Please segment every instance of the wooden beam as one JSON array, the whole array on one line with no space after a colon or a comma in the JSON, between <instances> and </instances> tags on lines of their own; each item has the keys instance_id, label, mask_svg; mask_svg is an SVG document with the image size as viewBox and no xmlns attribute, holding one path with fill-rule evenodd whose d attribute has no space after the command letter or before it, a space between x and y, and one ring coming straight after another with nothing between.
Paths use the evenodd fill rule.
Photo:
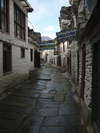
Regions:
<instances>
[{"instance_id":1,"label":"wooden beam","mask_svg":"<svg viewBox=\"0 0 100 133\"><path fill-rule=\"evenodd\" d=\"M21 1L26 1L24 0L18 0Z\"/></svg>"},{"instance_id":2,"label":"wooden beam","mask_svg":"<svg viewBox=\"0 0 100 133\"><path fill-rule=\"evenodd\" d=\"M26 6L22 6L25 7L29 7L27 4Z\"/></svg>"}]
</instances>

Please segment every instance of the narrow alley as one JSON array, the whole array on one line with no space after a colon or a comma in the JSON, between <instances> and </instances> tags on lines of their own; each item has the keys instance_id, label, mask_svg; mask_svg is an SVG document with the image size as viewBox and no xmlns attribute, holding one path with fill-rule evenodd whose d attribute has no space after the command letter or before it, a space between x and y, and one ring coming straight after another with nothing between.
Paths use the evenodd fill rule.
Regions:
<instances>
[{"instance_id":1,"label":"narrow alley","mask_svg":"<svg viewBox=\"0 0 100 133\"><path fill-rule=\"evenodd\" d=\"M71 83L67 77L66 73L63 73L61 68L57 67L55 67L49 64L45 64L42 68L40 72L36 74L34 78L27 81L19 85L13 89L7 92L5 96L4 97L0 99L0 133L87 133L84 127L81 122L80 111L79 104L73 88Z\"/></svg>"}]
</instances>

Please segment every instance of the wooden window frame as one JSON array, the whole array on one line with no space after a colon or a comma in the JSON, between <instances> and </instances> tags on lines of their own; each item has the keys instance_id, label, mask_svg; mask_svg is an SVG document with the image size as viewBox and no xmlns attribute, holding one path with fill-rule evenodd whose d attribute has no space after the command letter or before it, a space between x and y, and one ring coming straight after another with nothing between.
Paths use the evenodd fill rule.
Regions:
<instances>
[{"instance_id":1,"label":"wooden window frame","mask_svg":"<svg viewBox=\"0 0 100 133\"><path fill-rule=\"evenodd\" d=\"M11 45L4 43L3 45L3 74L6 75L7 74L12 73L12 46ZM8 56L6 56L6 57L5 58L4 52L5 51L6 51L6 55L7 53L8 52L10 51L10 63L9 61L10 65L10 70L8 70L4 71L4 65L7 67L7 63L6 61L6 65L4 64L5 60L5 59L7 57L8 58ZM10 50L8 50L9 51L5 50L4 49L4 47L9 47L10 46ZM8 59L6 60L8 61ZM6 68L6 69L7 69L8 68Z\"/></svg>"},{"instance_id":2,"label":"wooden window frame","mask_svg":"<svg viewBox=\"0 0 100 133\"><path fill-rule=\"evenodd\" d=\"M9 0L2 0L6 2L5 5L5 10L7 11L3 11L1 5L1 0L0 1L0 31L2 31L6 33L9 33ZM2 24L3 18L2 20L3 15L5 18L5 29L3 29Z\"/></svg>"},{"instance_id":3,"label":"wooden window frame","mask_svg":"<svg viewBox=\"0 0 100 133\"><path fill-rule=\"evenodd\" d=\"M18 37L16 38L21 39L25 41L25 15L19 7L14 3L14 33L15 37ZM18 18L18 11L19 13L19 19ZM18 27L19 29L19 34L18 31ZM18 19L19 21L18 23ZM23 18L23 19L22 20L22 18Z\"/></svg>"}]
</instances>

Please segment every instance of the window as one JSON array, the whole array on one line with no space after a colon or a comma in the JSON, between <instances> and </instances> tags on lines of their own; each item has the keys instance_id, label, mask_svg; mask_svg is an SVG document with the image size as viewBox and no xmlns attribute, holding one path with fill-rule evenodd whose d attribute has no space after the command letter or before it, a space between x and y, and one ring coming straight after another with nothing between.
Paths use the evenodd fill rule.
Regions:
<instances>
[{"instance_id":1,"label":"window","mask_svg":"<svg viewBox=\"0 0 100 133\"><path fill-rule=\"evenodd\" d=\"M63 52L65 52L65 43L63 41Z\"/></svg>"},{"instance_id":2,"label":"window","mask_svg":"<svg viewBox=\"0 0 100 133\"><path fill-rule=\"evenodd\" d=\"M8 0L0 0L0 30L7 32L8 32Z\"/></svg>"},{"instance_id":3,"label":"window","mask_svg":"<svg viewBox=\"0 0 100 133\"><path fill-rule=\"evenodd\" d=\"M59 55L60 53L60 46L57 47L58 53Z\"/></svg>"},{"instance_id":4,"label":"window","mask_svg":"<svg viewBox=\"0 0 100 133\"><path fill-rule=\"evenodd\" d=\"M67 41L67 49L69 46L69 41Z\"/></svg>"},{"instance_id":5,"label":"window","mask_svg":"<svg viewBox=\"0 0 100 133\"><path fill-rule=\"evenodd\" d=\"M30 60L33 61L33 49L30 49Z\"/></svg>"},{"instance_id":6,"label":"window","mask_svg":"<svg viewBox=\"0 0 100 133\"><path fill-rule=\"evenodd\" d=\"M11 45L5 44L3 46L3 73L11 72Z\"/></svg>"},{"instance_id":7,"label":"window","mask_svg":"<svg viewBox=\"0 0 100 133\"><path fill-rule=\"evenodd\" d=\"M21 58L25 58L25 49L23 48L21 48Z\"/></svg>"},{"instance_id":8,"label":"window","mask_svg":"<svg viewBox=\"0 0 100 133\"><path fill-rule=\"evenodd\" d=\"M16 4L14 4L14 35L19 38L25 40L25 14L20 10Z\"/></svg>"}]
</instances>

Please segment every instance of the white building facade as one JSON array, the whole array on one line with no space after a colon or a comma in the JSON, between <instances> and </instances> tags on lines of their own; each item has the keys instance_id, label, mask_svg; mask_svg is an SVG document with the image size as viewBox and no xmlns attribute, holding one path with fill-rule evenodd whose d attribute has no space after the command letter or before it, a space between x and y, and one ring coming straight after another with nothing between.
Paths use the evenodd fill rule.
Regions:
<instances>
[{"instance_id":1,"label":"white building facade","mask_svg":"<svg viewBox=\"0 0 100 133\"><path fill-rule=\"evenodd\" d=\"M28 30L27 26L28 18L28 12L32 12L33 10L30 6L28 2L24 4L27 4L27 8L25 8L22 2L18 0L0 0L1 3L0 8L0 12L2 20L0 23L0 93L10 88L15 86L25 80L28 79L29 73L29 61L28 56L29 58L28 45Z\"/></svg>"}]
</instances>

